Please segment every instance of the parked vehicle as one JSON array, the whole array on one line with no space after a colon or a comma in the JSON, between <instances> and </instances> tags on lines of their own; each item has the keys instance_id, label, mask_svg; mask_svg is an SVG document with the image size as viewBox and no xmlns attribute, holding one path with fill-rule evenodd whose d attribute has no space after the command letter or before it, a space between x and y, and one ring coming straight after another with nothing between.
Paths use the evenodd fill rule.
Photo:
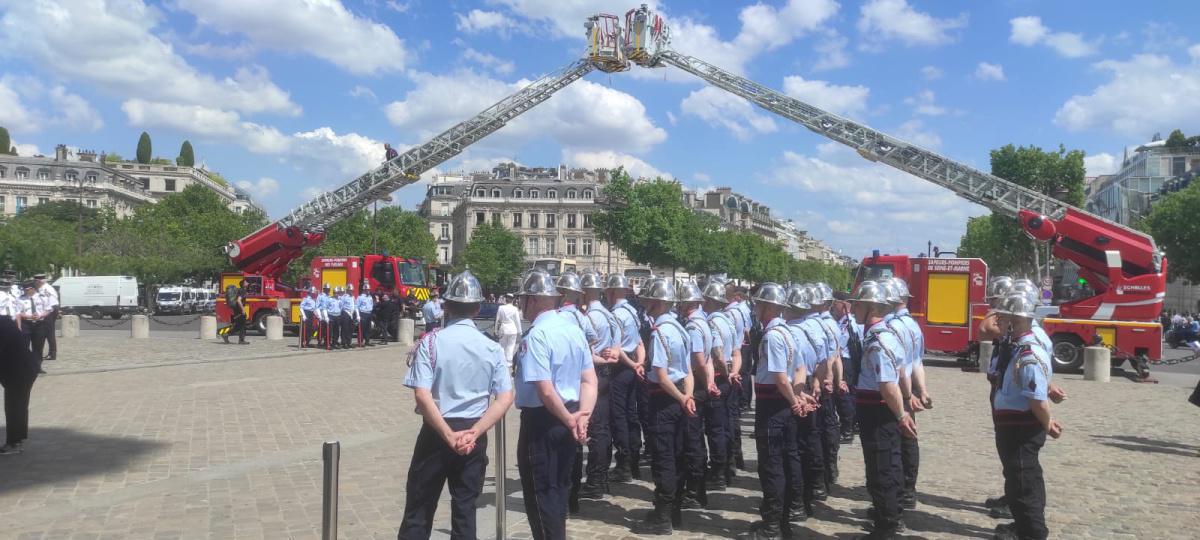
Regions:
<instances>
[{"instance_id":1,"label":"parked vehicle","mask_svg":"<svg viewBox=\"0 0 1200 540\"><path fill-rule=\"evenodd\" d=\"M155 303L155 313L160 315L175 314L184 314L189 313L192 304L190 299L191 295L187 287L177 286L166 286L159 289L156 296Z\"/></svg>"},{"instance_id":2,"label":"parked vehicle","mask_svg":"<svg viewBox=\"0 0 1200 540\"><path fill-rule=\"evenodd\" d=\"M62 277L52 283L59 293L61 310L65 313L84 314L97 318L108 316L114 319L119 319L125 314L132 314L139 311L138 282L133 276L80 276L76 277Z\"/></svg>"}]
</instances>

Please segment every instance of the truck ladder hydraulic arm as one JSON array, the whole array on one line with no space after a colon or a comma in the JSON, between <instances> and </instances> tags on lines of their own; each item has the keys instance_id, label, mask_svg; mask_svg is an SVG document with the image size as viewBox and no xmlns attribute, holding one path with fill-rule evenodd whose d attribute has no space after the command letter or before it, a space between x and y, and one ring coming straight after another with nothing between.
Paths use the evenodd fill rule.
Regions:
<instances>
[{"instance_id":1,"label":"truck ladder hydraulic arm","mask_svg":"<svg viewBox=\"0 0 1200 540\"><path fill-rule=\"evenodd\" d=\"M978 170L790 97L696 58L665 48L640 64L651 67L668 64L688 72L717 87L744 98L769 111L794 121L823 136L851 147L868 160L880 162L951 190L962 197L1004 215L1016 218L1027 233L1036 239L1052 242L1054 255L1077 264L1098 294L1060 306L1061 316L1074 318L1152 320L1160 313L1165 287L1166 263L1151 236L1094 215L1051 197Z\"/></svg>"},{"instance_id":2,"label":"truck ladder hydraulic arm","mask_svg":"<svg viewBox=\"0 0 1200 540\"><path fill-rule=\"evenodd\" d=\"M281 219L237 241L229 243L225 249L233 265L242 272L277 277L283 274L291 261L299 257L304 249L321 243L327 227L397 190L418 180L419 175L457 155L470 145L496 131L521 114L550 98L553 94L589 73L595 67L588 59L581 59L535 81L469 119L450 128L424 143L406 151L333 191L325 193L297 208Z\"/></svg>"}]
</instances>

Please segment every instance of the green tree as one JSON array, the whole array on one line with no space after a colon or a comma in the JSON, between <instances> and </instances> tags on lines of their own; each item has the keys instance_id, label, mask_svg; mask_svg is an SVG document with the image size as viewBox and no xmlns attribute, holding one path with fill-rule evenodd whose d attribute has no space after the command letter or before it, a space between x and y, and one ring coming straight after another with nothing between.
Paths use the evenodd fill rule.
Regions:
<instances>
[{"instance_id":1,"label":"green tree","mask_svg":"<svg viewBox=\"0 0 1200 540\"><path fill-rule=\"evenodd\" d=\"M190 141L186 140L182 143L179 154L179 156L175 159L178 166L194 167L195 161L194 151Z\"/></svg>"},{"instance_id":2,"label":"green tree","mask_svg":"<svg viewBox=\"0 0 1200 540\"><path fill-rule=\"evenodd\" d=\"M634 183L622 169L617 169L602 192L608 203L605 209L593 215L593 223L599 235L624 251L631 260L637 263L669 268L687 267L690 261L688 233L703 231L707 226L706 222L698 221L692 210L683 205L681 185L659 178L651 182Z\"/></svg>"},{"instance_id":3,"label":"green tree","mask_svg":"<svg viewBox=\"0 0 1200 540\"><path fill-rule=\"evenodd\" d=\"M1057 151L1046 151L1034 146L1015 147L1011 144L991 151L991 171L993 175L1025 187L1059 198L1077 207L1083 203L1084 153L1078 150L1068 151L1061 144ZM994 214L969 220L966 233L960 242L958 252L959 256L984 258L994 273L1036 274L1034 249L1037 244L1024 235L1015 219Z\"/></svg>"},{"instance_id":4,"label":"green tree","mask_svg":"<svg viewBox=\"0 0 1200 540\"><path fill-rule=\"evenodd\" d=\"M1164 251L1169 261L1168 269L1172 276L1178 276L1192 282L1200 282L1200 241L1200 222L1196 218L1196 209L1200 207L1200 182L1192 182L1188 188L1171 194L1159 201L1141 222L1138 227L1149 232Z\"/></svg>"},{"instance_id":5,"label":"green tree","mask_svg":"<svg viewBox=\"0 0 1200 540\"><path fill-rule=\"evenodd\" d=\"M468 268L478 278L482 286L489 292L505 292L511 289L515 279L522 273L524 257L523 243L520 237L501 226L486 223L475 228L470 241L456 256L454 267L456 273Z\"/></svg>"},{"instance_id":6,"label":"green tree","mask_svg":"<svg viewBox=\"0 0 1200 540\"><path fill-rule=\"evenodd\" d=\"M125 161L125 160L119 153L113 152L105 154L104 162L109 163L119 163Z\"/></svg>"},{"instance_id":7,"label":"green tree","mask_svg":"<svg viewBox=\"0 0 1200 540\"><path fill-rule=\"evenodd\" d=\"M26 275L50 271L73 264L75 247L75 226L46 215L25 216L21 215L6 221L0 228L0 261L5 265L11 265L19 274Z\"/></svg>"},{"instance_id":8,"label":"green tree","mask_svg":"<svg viewBox=\"0 0 1200 540\"><path fill-rule=\"evenodd\" d=\"M10 135L7 128L0 126L0 150L5 149L16 149L12 146ZM9 152L14 155L15 155L15 152Z\"/></svg>"},{"instance_id":9,"label":"green tree","mask_svg":"<svg viewBox=\"0 0 1200 540\"><path fill-rule=\"evenodd\" d=\"M406 258L417 258L429 262L436 260L436 242L429 230L428 222L415 213L402 210L398 207L389 206L380 209L373 220L370 212L363 210L337 222L327 229L324 241L318 246L305 252L303 256L290 266L286 279L295 282L306 274L315 256L357 256L378 252Z\"/></svg>"},{"instance_id":10,"label":"green tree","mask_svg":"<svg viewBox=\"0 0 1200 540\"><path fill-rule=\"evenodd\" d=\"M149 164L152 159L152 145L150 136L147 132L143 131L140 136L137 144L136 153L136 161L141 164Z\"/></svg>"},{"instance_id":11,"label":"green tree","mask_svg":"<svg viewBox=\"0 0 1200 540\"><path fill-rule=\"evenodd\" d=\"M1171 132L1166 141L1166 147L1174 149L1183 149L1189 145L1189 140L1180 129L1176 129Z\"/></svg>"}]
</instances>

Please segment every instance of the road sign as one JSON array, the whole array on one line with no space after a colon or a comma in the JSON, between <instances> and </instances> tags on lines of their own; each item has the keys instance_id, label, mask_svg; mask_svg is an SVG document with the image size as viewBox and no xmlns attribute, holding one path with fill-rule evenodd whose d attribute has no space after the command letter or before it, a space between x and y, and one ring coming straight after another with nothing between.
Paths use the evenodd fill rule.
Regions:
<instances>
[{"instance_id":1,"label":"road sign","mask_svg":"<svg viewBox=\"0 0 1200 540\"><path fill-rule=\"evenodd\" d=\"M1047 288L1052 287L1053 283L1053 281L1052 277L1048 276L1042 278L1042 286Z\"/></svg>"}]
</instances>

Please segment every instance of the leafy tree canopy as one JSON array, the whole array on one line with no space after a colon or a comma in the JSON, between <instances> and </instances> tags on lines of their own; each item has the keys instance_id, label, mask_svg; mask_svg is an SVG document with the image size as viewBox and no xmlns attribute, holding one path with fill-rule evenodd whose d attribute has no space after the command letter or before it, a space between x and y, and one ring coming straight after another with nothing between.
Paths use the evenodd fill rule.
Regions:
<instances>
[{"instance_id":1,"label":"leafy tree canopy","mask_svg":"<svg viewBox=\"0 0 1200 540\"><path fill-rule=\"evenodd\" d=\"M521 238L502 226L485 223L475 228L470 241L456 256L454 267L456 273L468 268L478 279L487 292L502 292L510 290L516 278L521 274L524 258L524 250Z\"/></svg>"},{"instance_id":2,"label":"leafy tree canopy","mask_svg":"<svg viewBox=\"0 0 1200 540\"><path fill-rule=\"evenodd\" d=\"M1154 237L1160 248L1164 250L1169 261L1168 269L1171 276L1178 276L1194 283L1200 282L1200 248L1200 220L1197 220L1197 209L1200 209L1200 183L1194 182L1188 188L1171 194L1158 202L1140 224L1140 228L1147 231Z\"/></svg>"},{"instance_id":3,"label":"leafy tree canopy","mask_svg":"<svg viewBox=\"0 0 1200 540\"><path fill-rule=\"evenodd\" d=\"M150 164L152 157L152 144L150 136L147 132L143 131L140 136L137 144L136 153L136 161L141 164Z\"/></svg>"}]
</instances>

